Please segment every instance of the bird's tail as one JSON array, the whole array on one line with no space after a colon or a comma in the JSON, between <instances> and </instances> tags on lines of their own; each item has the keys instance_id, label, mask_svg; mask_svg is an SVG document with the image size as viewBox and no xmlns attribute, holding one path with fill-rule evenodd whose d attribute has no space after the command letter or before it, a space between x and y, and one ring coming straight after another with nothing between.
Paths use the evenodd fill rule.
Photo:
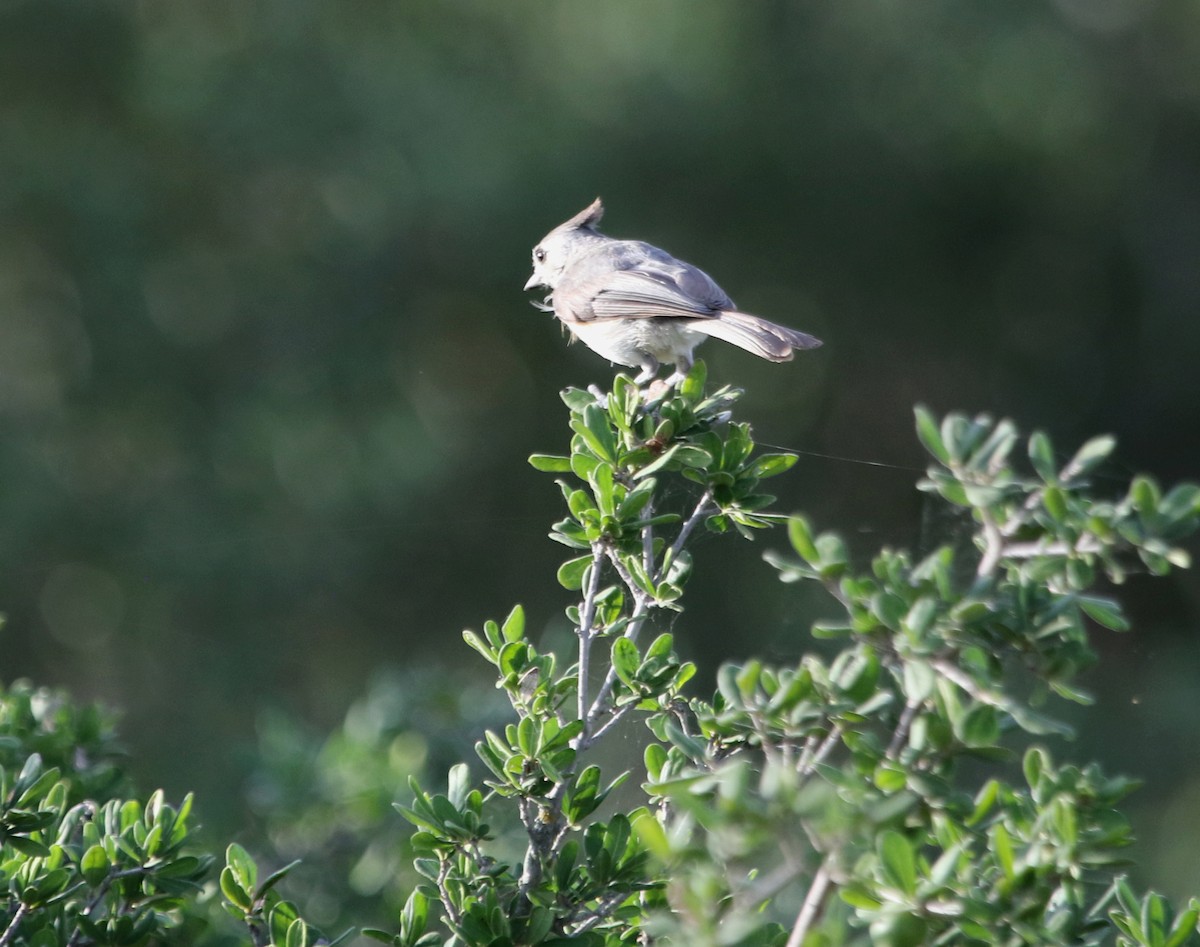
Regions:
<instances>
[{"instance_id":1,"label":"bird's tail","mask_svg":"<svg viewBox=\"0 0 1200 947\"><path fill-rule=\"evenodd\" d=\"M714 317L689 321L689 329L726 341L772 362L788 361L792 359L794 350L809 349L823 345L820 340L810 335L769 321L757 316L736 311L723 311Z\"/></svg>"}]
</instances>

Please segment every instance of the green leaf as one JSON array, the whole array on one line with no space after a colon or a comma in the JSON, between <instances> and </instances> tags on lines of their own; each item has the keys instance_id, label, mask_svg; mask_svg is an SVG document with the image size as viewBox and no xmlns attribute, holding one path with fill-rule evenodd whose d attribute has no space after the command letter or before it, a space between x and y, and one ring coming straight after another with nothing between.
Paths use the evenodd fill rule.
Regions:
<instances>
[{"instance_id":1,"label":"green leaf","mask_svg":"<svg viewBox=\"0 0 1200 947\"><path fill-rule=\"evenodd\" d=\"M32 808L40 800L48 794L51 789L59 780L60 772L58 768L52 768L41 773L21 794L16 803L16 808Z\"/></svg>"},{"instance_id":2,"label":"green leaf","mask_svg":"<svg viewBox=\"0 0 1200 947\"><path fill-rule=\"evenodd\" d=\"M481 639L478 634L470 630L463 630L463 638L466 643L490 662L495 662L497 652Z\"/></svg>"},{"instance_id":3,"label":"green leaf","mask_svg":"<svg viewBox=\"0 0 1200 947\"><path fill-rule=\"evenodd\" d=\"M873 779L875 786L883 792L888 793L898 792L907 785L907 774L905 770L897 765L886 762L879 765L874 772Z\"/></svg>"},{"instance_id":4,"label":"green leaf","mask_svg":"<svg viewBox=\"0 0 1200 947\"><path fill-rule=\"evenodd\" d=\"M1042 498L1044 507L1055 521L1061 523L1066 520L1068 513L1068 508L1063 490L1056 486L1049 486L1044 489Z\"/></svg>"},{"instance_id":5,"label":"green leaf","mask_svg":"<svg viewBox=\"0 0 1200 947\"><path fill-rule=\"evenodd\" d=\"M930 596L923 596L915 601L908 611L902 621L902 627L909 632L912 637L919 640L931 626L938 610L938 601Z\"/></svg>"},{"instance_id":6,"label":"green leaf","mask_svg":"<svg viewBox=\"0 0 1200 947\"><path fill-rule=\"evenodd\" d=\"M799 459L796 454L773 453L763 455L755 460L752 464L749 471L752 476L762 479L779 475L791 469Z\"/></svg>"},{"instance_id":7,"label":"green leaf","mask_svg":"<svg viewBox=\"0 0 1200 947\"><path fill-rule=\"evenodd\" d=\"M1162 897L1152 891L1144 897L1140 919L1142 932L1147 938L1147 943L1157 947L1163 942L1166 924L1166 906Z\"/></svg>"},{"instance_id":8,"label":"green leaf","mask_svg":"<svg viewBox=\"0 0 1200 947\"><path fill-rule=\"evenodd\" d=\"M654 640L647 650L644 659L649 660L653 658L669 658L672 652L673 642L673 636L669 633L662 633Z\"/></svg>"},{"instance_id":9,"label":"green leaf","mask_svg":"<svg viewBox=\"0 0 1200 947\"><path fill-rule=\"evenodd\" d=\"M604 516L611 516L615 510L614 473L612 465L608 463L601 463L594 468L588 478L597 507Z\"/></svg>"},{"instance_id":10,"label":"green leaf","mask_svg":"<svg viewBox=\"0 0 1200 947\"><path fill-rule=\"evenodd\" d=\"M452 806L456 809L461 810L467 806L467 800L472 788L468 766L463 763L457 763L450 767L448 774L448 780L447 797Z\"/></svg>"},{"instance_id":11,"label":"green leaf","mask_svg":"<svg viewBox=\"0 0 1200 947\"><path fill-rule=\"evenodd\" d=\"M1051 442L1047 435L1040 431L1035 431L1030 438L1028 446L1028 452L1031 463L1038 474L1046 483L1054 483L1057 479L1056 462Z\"/></svg>"},{"instance_id":12,"label":"green leaf","mask_svg":"<svg viewBox=\"0 0 1200 947\"><path fill-rule=\"evenodd\" d=\"M410 944L423 934L427 926L429 909L429 898L419 889L414 889L407 900L401 913L400 920L400 933L405 942Z\"/></svg>"},{"instance_id":13,"label":"green leaf","mask_svg":"<svg viewBox=\"0 0 1200 947\"><path fill-rule=\"evenodd\" d=\"M550 473L563 473L571 471L571 461L569 457L536 453L529 456L528 463L537 470Z\"/></svg>"},{"instance_id":14,"label":"green leaf","mask_svg":"<svg viewBox=\"0 0 1200 947\"><path fill-rule=\"evenodd\" d=\"M1035 746L1028 749L1023 759L1023 773L1026 783L1032 791L1037 789L1043 774L1050 764L1049 756L1044 749Z\"/></svg>"},{"instance_id":15,"label":"green leaf","mask_svg":"<svg viewBox=\"0 0 1200 947\"><path fill-rule=\"evenodd\" d=\"M642 845L661 861L666 861L671 858L672 847L667 835L661 823L644 807L639 807L630 815L630 822L634 831Z\"/></svg>"},{"instance_id":16,"label":"green leaf","mask_svg":"<svg viewBox=\"0 0 1200 947\"><path fill-rule=\"evenodd\" d=\"M1083 611L1093 620L1107 629L1121 632L1129 630L1130 626L1119 605L1111 599L1092 596L1078 596L1078 602Z\"/></svg>"},{"instance_id":17,"label":"green leaf","mask_svg":"<svg viewBox=\"0 0 1200 947\"><path fill-rule=\"evenodd\" d=\"M818 562L814 564L823 578L838 578L845 570L849 561L848 552L844 542L839 535L827 532L819 536L815 543L818 555Z\"/></svg>"},{"instance_id":18,"label":"green leaf","mask_svg":"<svg viewBox=\"0 0 1200 947\"><path fill-rule=\"evenodd\" d=\"M700 446L688 444L682 444L674 451L673 460L688 468L699 469L708 469L715 461L715 456L708 450Z\"/></svg>"},{"instance_id":19,"label":"green leaf","mask_svg":"<svg viewBox=\"0 0 1200 947\"><path fill-rule=\"evenodd\" d=\"M925 661L917 659L909 659L904 662L903 669L902 684L905 696L910 702L918 703L924 701L932 694L936 681L936 676L931 666Z\"/></svg>"},{"instance_id":20,"label":"green leaf","mask_svg":"<svg viewBox=\"0 0 1200 947\"><path fill-rule=\"evenodd\" d=\"M301 918L297 918L288 925L285 940L284 947L307 947L308 943L308 924Z\"/></svg>"},{"instance_id":21,"label":"green leaf","mask_svg":"<svg viewBox=\"0 0 1200 947\"><path fill-rule=\"evenodd\" d=\"M1200 918L1200 908L1193 906L1178 916L1171 928L1170 935L1164 943L1163 947L1179 947L1189 940L1196 931L1197 922Z\"/></svg>"},{"instance_id":22,"label":"green leaf","mask_svg":"<svg viewBox=\"0 0 1200 947\"><path fill-rule=\"evenodd\" d=\"M950 456L942 437L937 422L931 413L924 406L918 405L914 410L916 421L916 429L918 437L930 454L943 465L949 465Z\"/></svg>"},{"instance_id":23,"label":"green leaf","mask_svg":"<svg viewBox=\"0 0 1200 947\"><path fill-rule=\"evenodd\" d=\"M1011 837L1004 824L999 822L992 826L990 833L991 848L995 855L998 863L1007 880L1012 881L1015 876L1015 869L1014 852Z\"/></svg>"},{"instance_id":24,"label":"green leaf","mask_svg":"<svg viewBox=\"0 0 1200 947\"><path fill-rule=\"evenodd\" d=\"M80 859L80 870L86 882L92 887L98 886L106 877L111 864L102 845L91 845Z\"/></svg>"},{"instance_id":25,"label":"green leaf","mask_svg":"<svg viewBox=\"0 0 1200 947\"><path fill-rule=\"evenodd\" d=\"M599 459L610 462L616 462L616 444L606 411L593 402L583 410L583 423L575 428L582 436Z\"/></svg>"},{"instance_id":26,"label":"green leaf","mask_svg":"<svg viewBox=\"0 0 1200 947\"><path fill-rule=\"evenodd\" d=\"M987 781L976 794L973 801L974 806L973 810L964 823L968 826L974 826L989 813L999 797L1001 785L997 779L993 778Z\"/></svg>"},{"instance_id":27,"label":"green leaf","mask_svg":"<svg viewBox=\"0 0 1200 947\"><path fill-rule=\"evenodd\" d=\"M915 893L917 880L916 861L913 846L905 836L894 830L886 830L880 834L877 847L881 865L888 883L893 887L909 895Z\"/></svg>"},{"instance_id":28,"label":"green leaf","mask_svg":"<svg viewBox=\"0 0 1200 947\"><path fill-rule=\"evenodd\" d=\"M1162 499L1158 506L1157 512L1171 521L1200 514L1200 486L1188 483L1183 483L1172 488Z\"/></svg>"},{"instance_id":29,"label":"green leaf","mask_svg":"<svg viewBox=\"0 0 1200 947\"><path fill-rule=\"evenodd\" d=\"M45 858L50 856L51 850L44 844L28 836L14 834L7 837L4 842L23 855L36 858Z\"/></svg>"},{"instance_id":30,"label":"green leaf","mask_svg":"<svg viewBox=\"0 0 1200 947\"><path fill-rule=\"evenodd\" d=\"M238 882L234 872L230 867L226 866L221 872L219 878L221 891L227 901L243 911L250 911L252 904L252 898L250 892Z\"/></svg>"},{"instance_id":31,"label":"green leaf","mask_svg":"<svg viewBox=\"0 0 1200 947\"><path fill-rule=\"evenodd\" d=\"M686 449L686 445L680 444L674 444L647 464L639 468L634 475L635 480L640 481L673 463L677 463L680 454Z\"/></svg>"},{"instance_id":32,"label":"green leaf","mask_svg":"<svg viewBox=\"0 0 1200 947\"><path fill-rule=\"evenodd\" d=\"M234 843L227 846L226 857L227 866L240 887L247 892L255 892L257 885L257 866L246 850L240 845Z\"/></svg>"},{"instance_id":33,"label":"green leaf","mask_svg":"<svg viewBox=\"0 0 1200 947\"><path fill-rule=\"evenodd\" d=\"M589 391L572 387L569 387L560 392L560 398L572 412L580 413L587 407L596 403L595 396Z\"/></svg>"},{"instance_id":34,"label":"green leaf","mask_svg":"<svg viewBox=\"0 0 1200 947\"><path fill-rule=\"evenodd\" d=\"M618 676L623 682L630 686L634 684L636 673L641 663L641 659L635 643L627 637L621 637L614 641L612 649L612 665Z\"/></svg>"},{"instance_id":35,"label":"green leaf","mask_svg":"<svg viewBox=\"0 0 1200 947\"><path fill-rule=\"evenodd\" d=\"M976 705L970 709L962 721L960 738L965 746L974 748L994 746L1000 739L1000 726L995 709L987 705Z\"/></svg>"},{"instance_id":36,"label":"green leaf","mask_svg":"<svg viewBox=\"0 0 1200 947\"><path fill-rule=\"evenodd\" d=\"M795 515L788 519L788 531L789 539L794 549L805 561L814 566L818 565L820 561L820 555L815 544L812 532L807 520L803 516Z\"/></svg>"},{"instance_id":37,"label":"green leaf","mask_svg":"<svg viewBox=\"0 0 1200 947\"><path fill-rule=\"evenodd\" d=\"M1010 715L1015 723L1025 732L1036 735L1045 735L1054 734L1070 738L1074 732L1071 726L1027 707L1019 703L1014 702L1005 705L1005 709Z\"/></svg>"},{"instance_id":38,"label":"green leaf","mask_svg":"<svg viewBox=\"0 0 1200 947\"><path fill-rule=\"evenodd\" d=\"M657 780L668 759L667 751L660 743L652 742L647 745L643 753L644 763L649 779L653 781Z\"/></svg>"},{"instance_id":39,"label":"green leaf","mask_svg":"<svg viewBox=\"0 0 1200 947\"><path fill-rule=\"evenodd\" d=\"M1116 439L1109 435L1102 435L1088 440L1079 450L1063 470L1063 479L1070 479L1086 474L1108 458L1116 446Z\"/></svg>"},{"instance_id":40,"label":"green leaf","mask_svg":"<svg viewBox=\"0 0 1200 947\"><path fill-rule=\"evenodd\" d=\"M679 390L681 396L690 403L694 404L702 398L707 377L707 369L703 360L696 360L681 384Z\"/></svg>"},{"instance_id":41,"label":"green leaf","mask_svg":"<svg viewBox=\"0 0 1200 947\"><path fill-rule=\"evenodd\" d=\"M567 561L560 566L556 574L557 581L567 590L581 590L588 570L592 565L594 557L591 553Z\"/></svg>"},{"instance_id":42,"label":"green leaf","mask_svg":"<svg viewBox=\"0 0 1200 947\"><path fill-rule=\"evenodd\" d=\"M877 910L882 906L882 902L865 891L854 887L839 887L838 892L841 899L848 905L866 911L872 912Z\"/></svg>"},{"instance_id":43,"label":"green leaf","mask_svg":"<svg viewBox=\"0 0 1200 947\"><path fill-rule=\"evenodd\" d=\"M525 620L523 608L519 603L511 611L500 628L506 642L513 642L520 640L524 634Z\"/></svg>"}]
</instances>

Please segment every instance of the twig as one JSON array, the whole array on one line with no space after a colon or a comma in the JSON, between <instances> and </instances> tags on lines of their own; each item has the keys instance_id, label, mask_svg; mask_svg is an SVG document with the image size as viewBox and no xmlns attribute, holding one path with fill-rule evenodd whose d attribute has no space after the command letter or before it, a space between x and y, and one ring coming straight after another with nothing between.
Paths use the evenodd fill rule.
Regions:
<instances>
[{"instance_id":1,"label":"twig","mask_svg":"<svg viewBox=\"0 0 1200 947\"><path fill-rule=\"evenodd\" d=\"M822 906L828 890L831 878L827 860L818 869L814 876L787 941L785 947L801 947Z\"/></svg>"},{"instance_id":2,"label":"twig","mask_svg":"<svg viewBox=\"0 0 1200 947\"><path fill-rule=\"evenodd\" d=\"M577 702L578 718L584 721L585 727L582 736L586 736L588 701L587 690L590 667L590 656L596 607L596 598L604 550L602 545L598 542L593 544L593 558L590 570L588 585L582 604L580 615L580 626L578 631L579 643Z\"/></svg>"},{"instance_id":3,"label":"twig","mask_svg":"<svg viewBox=\"0 0 1200 947\"><path fill-rule=\"evenodd\" d=\"M1004 551L1004 538L998 525L988 511L982 509L981 514L985 547L976 571L977 578L983 578L992 574L999 562Z\"/></svg>"},{"instance_id":4,"label":"twig","mask_svg":"<svg viewBox=\"0 0 1200 947\"><path fill-rule=\"evenodd\" d=\"M605 551L610 562L621 580L636 601L624 632L623 636L636 641L654 599L638 585L615 549L609 547ZM683 524L671 548L663 558L660 568L651 574L647 564L646 571L652 583L656 584L661 581L682 550L690 534L712 508L711 489L706 489L699 499L688 519ZM600 716L616 682L617 676L615 669L610 667L600 688L585 716L581 710L581 718L585 720L585 734L589 732L593 722ZM652 558L652 537L647 526L643 531L643 564L648 554ZM616 716L605 723L601 730L579 744L586 747L594 741L594 737L607 730L616 721Z\"/></svg>"},{"instance_id":5,"label":"twig","mask_svg":"<svg viewBox=\"0 0 1200 947\"><path fill-rule=\"evenodd\" d=\"M1061 541L1054 542L1038 541L1011 544L1004 547L1002 553L1003 558L1025 559L1043 556L1069 556L1073 554L1097 554L1103 552L1104 544L1092 534L1084 534L1074 544Z\"/></svg>"},{"instance_id":6,"label":"twig","mask_svg":"<svg viewBox=\"0 0 1200 947\"><path fill-rule=\"evenodd\" d=\"M456 928L460 927L462 919L461 914L452 902L446 883L450 869L450 864L448 859L443 858L436 882L443 907L452 926ZM528 862L530 853L527 852L526 861Z\"/></svg>"},{"instance_id":7,"label":"twig","mask_svg":"<svg viewBox=\"0 0 1200 947\"><path fill-rule=\"evenodd\" d=\"M968 675L959 668L944 659L931 662L931 667L974 699L1000 710L1011 712L1012 703L1002 694L981 686Z\"/></svg>"},{"instance_id":8,"label":"twig","mask_svg":"<svg viewBox=\"0 0 1200 947\"><path fill-rule=\"evenodd\" d=\"M841 725L835 723L814 753L807 745L802 755L797 769L801 775L810 775L821 762L826 758L836 745L841 735Z\"/></svg>"},{"instance_id":9,"label":"twig","mask_svg":"<svg viewBox=\"0 0 1200 947\"><path fill-rule=\"evenodd\" d=\"M596 742L617 723L618 723L635 704L630 703L614 711L610 717L593 733L589 736L588 740L580 743L578 750L585 750Z\"/></svg>"},{"instance_id":10,"label":"twig","mask_svg":"<svg viewBox=\"0 0 1200 947\"><path fill-rule=\"evenodd\" d=\"M573 935L585 933L593 929L613 914L616 909L629 897L629 892L618 891L612 893L605 897L595 909L588 912L588 918L580 923L572 932Z\"/></svg>"},{"instance_id":11,"label":"twig","mask_svg":"<svg viewBox=\"0 0 1200 947\"><path fill-rule=\"evenodd\" d=\"M692 513L681 527L679 533L667 554L663 557L662 566L654 578L655 582L660 581L681 552L690 534L709 511L713 505L711 488L707 488L699 499Z\"/></svg>"},{"instance_id":12,"label":"twig","mask_svg":"<svg viewBox=\"0 0 1200 947\"><path fill-rule=\"evenodd\" d=\"M653 566L653 551L654 541L653 526L648 523L642 527L643 561L643 567L647 574L650 574ZM646 520L653 519L654 500L652 496L641 515Z\"/></svg>"},{"instance_id":13,"label":"twig","mask_svg":"<svg viewBox=\"0 0 1200 947\"><path fill-rule=\"evenodd\" d=\"M107 875L100 884L95 894L88 902L82 913L90 919L92 913L101 903L111 888L114 882L125 878L143 875L147 872L144 867L139 867L121 870ZM82 934L82 929L77 927L67 942L67 947L76 947L80 942L79 938Z\"/></svg>"},{"instance_id":14,"label":"twig","mask_svg":"<svg viewBox=\"0 0 1200 947\"><path fill-rule=\"evenodd\" d=\"M907 739L912 723L922 702L910 699L906 704L899 719L896 729L885 753L885 757L890 760L895 760Z\"/></svg>"},{"instance_id":15,"label":"twig","mask_svg":"<svg viewBox=\"0 0 1200 947\"><path fill-rule=\"evenodd\" d=\"M12 918L0 937L0 947L6 947L15 935L20 924L24 917L30 909L26 903L20 902Z\"/></svg>"},{"instance_id":16,"label":"twig","mask_svg":"<svg viewBox=\"0 0 1200 947\"><path fill-rule=\"evenodd\" d=\"M636 641L649 609L652 599L645 591L638 586L616 552L610 548L607 552L609 559L622 581L635 599L635 605L625 629L623 636ZM585 731L591 724L600 715L617 679L616 669L610 666L600 689L583 718L587 724Z\"/></svg>"}]
</instances>

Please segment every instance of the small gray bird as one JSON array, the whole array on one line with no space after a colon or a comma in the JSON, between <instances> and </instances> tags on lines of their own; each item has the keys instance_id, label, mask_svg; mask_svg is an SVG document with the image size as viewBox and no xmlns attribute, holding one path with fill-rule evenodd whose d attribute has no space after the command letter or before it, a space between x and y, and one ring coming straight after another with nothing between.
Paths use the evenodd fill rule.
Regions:
<instances>
[{"instance_id":1,"label":"small gray bird","mask_svg":"<svg viewBox=\"0 0 1200 947\"><path fill-rule=\"evenodd\" d=\"M533 250L533 273L524 289L542 286L552 290L539 308L552 312L584 344L613 363L642 369L635 380L641 385L654 377L661 363L670 363L676 369L670 381L681 379L691 367L693 349L711 335L773 362L791 361L794 350L815 348L823 343L815 337L738 310L727 294L704 272L647 243L608 237L595 230L604 210L599 197L590 206L549 233Z\"/></svg>"}]
</instances>

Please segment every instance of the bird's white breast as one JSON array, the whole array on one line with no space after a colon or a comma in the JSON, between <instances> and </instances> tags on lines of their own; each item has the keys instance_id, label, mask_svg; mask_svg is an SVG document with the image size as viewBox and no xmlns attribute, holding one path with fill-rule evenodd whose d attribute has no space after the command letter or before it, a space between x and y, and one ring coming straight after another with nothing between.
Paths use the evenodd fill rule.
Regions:
<instances>
[{"instance_id":1,"label":"bird's white breast","mask_svg":"<svg viewBox=\"0 0 1200 947\"><path fill-rule=\"evenodd\" d=\"M691 352L706 336L686 328L685 319L630 318L601 320L570 324L570 329L577 338L594 351L612 362L626 366L645 366L649 356L660 364L674 364L684 358L690 359Z\"/></svg>"}]
</instances>

